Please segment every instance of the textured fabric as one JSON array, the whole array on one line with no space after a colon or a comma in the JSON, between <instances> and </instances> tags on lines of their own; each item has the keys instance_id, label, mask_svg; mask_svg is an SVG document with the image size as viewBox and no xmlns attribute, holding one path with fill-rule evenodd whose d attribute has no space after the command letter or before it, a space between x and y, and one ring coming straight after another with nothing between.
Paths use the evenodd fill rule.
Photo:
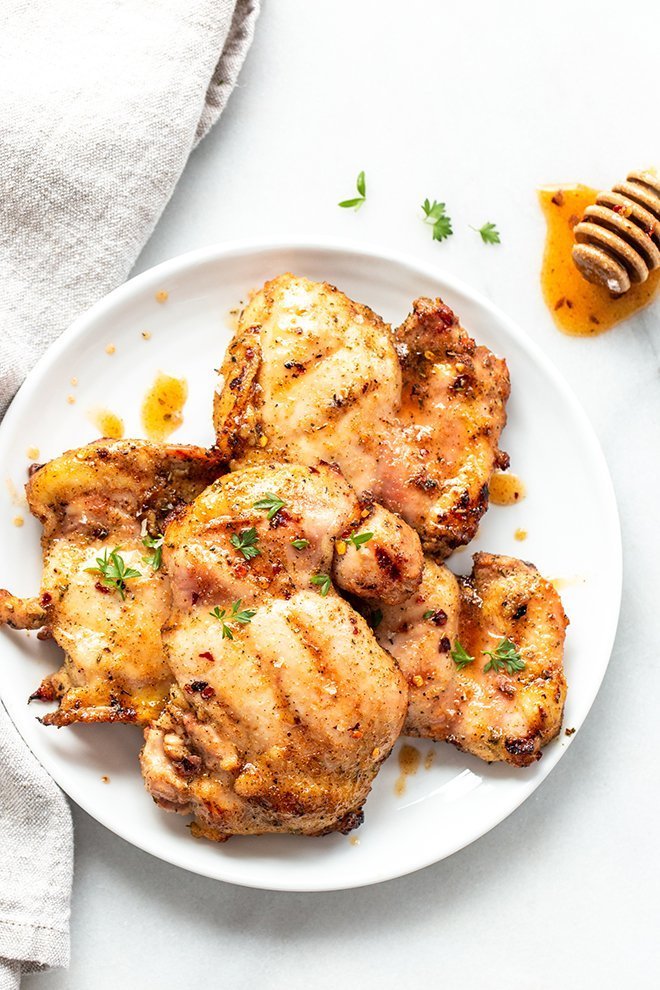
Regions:
<instances>
[{"instance_id":1,"label":"textured fabric","mask_svg":"<svg viewBox=\"0 0 660 990\"><path fill-rule=\"evenodd\" d=\"M165 205L194 145L205 135L225 106L252 38L259 0L95 0L89 3L71 3L67 0L2 0L0 14L0 416L36 359L70 322L98 298L125 279ZM0 990L19 986L21 972L67 964L69 952L68 919L72 869L72 830L69 809L62 794L26 748L0 704Z\"/></svg>"}]
</instances>

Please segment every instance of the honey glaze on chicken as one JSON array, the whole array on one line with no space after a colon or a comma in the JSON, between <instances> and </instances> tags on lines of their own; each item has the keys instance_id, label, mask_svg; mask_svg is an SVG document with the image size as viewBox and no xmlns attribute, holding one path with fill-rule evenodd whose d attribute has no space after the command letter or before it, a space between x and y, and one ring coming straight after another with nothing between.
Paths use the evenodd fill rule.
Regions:
<instances>
[{"instance_id":1,"label":"honey glaze on chicken","mask_svg":"<svg viewBox=\"0 0 660 990\"><path fill-rule=\"evenodd\" d=\"M24 600L0 589L0 621L15 628L41 629L40 638L53 637L66 654L62 668L46 678L32 697L48 701L59 700L59 708L42 719L43 723L61 726L76 722L135 722L143 725L160 713L172 680L162 652L161 627L170 612L169 581L146 544L158 537L166 516L182 502L190 501L222 470L215 456L198 447L159 445L137 440L101 440L55 458L32 473L25 490L31 511L42 523L43 570L40 596ZM97 568L99 559L113 560L136 575L122 581L107 580Z\"/></svg>"},{"instance_id":2,"label":"honey glaze on chicken","mask_svg":"<svg viewBox=\"0 0 660 990\"><path fill-rule=\"evenodd\" d=\"M267 463L237 471L218 480L168 526L163 556L172 586L172 612L163 633L166 656L177 684L160 719L146 730L141 765L147 788L160 806L195 816L194 832L219 841L235 834L282 832L315 835L351 829L361 822L362 807L377 771L400 733L407 708L407 685L392 656L379 646L367 623L334 588L395 603L405 600L421 581L422 549L416 533L381 507L360 502L336 468Z\"/></svg>"},{"instance_id":3,"label":"honey glaze on chicken","mask_svg":"<svg viewBox=\"0 0 660 990\"><path fill-rule=\"evenodd\" d=\"M426 551L442 558L472 539L488 503L488 484L494 468L507 468L509 458L498 449L499 438L506 420L505 407L510 388L506 363L475 343L442 300L418 299L404 324L394 332L372 310L349 299L335 287L287 274L268 282L243 311L221 369L224 384L215 397L214 416L219 450L235 466L276 456L299 463L335 462L358 493L368 492L380 503L399 514L418 531Z\"/></svg>"}]
</instances>

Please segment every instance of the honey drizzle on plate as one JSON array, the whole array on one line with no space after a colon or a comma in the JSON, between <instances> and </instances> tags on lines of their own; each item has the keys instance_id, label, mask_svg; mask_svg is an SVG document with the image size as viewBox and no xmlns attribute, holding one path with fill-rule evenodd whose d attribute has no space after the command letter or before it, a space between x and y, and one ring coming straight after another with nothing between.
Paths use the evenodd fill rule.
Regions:
<instances>
[{"instance_id":1,"label":"honey drizzle on plate","mask_svg":"<svg viewBox=\"0 0 660 990\"><path fill-rule=\"evenodd\" d=\"M188 389L186 380L173 377L159 372L152 386L144 398L141 413L142 425L147 437L152 440L163 441L183 424L183 415L182 411L188 396Z\"/></svg>"},{"instance_id":2,"label":"honey drizzle on plate","mask_svg":"<svg viewBox=\"0 0 660 990\"><path fill-rule=\"evenodd\" d=\"M121 439L124 435L124 422L119 416L110 410L102 408L94 408L89 411L89 418L99 432L99 436L104 438Z\"/></svg>"},{"instance_id":3,"label":"honey drizzle on plate","mask_svg":"<svg viewBox=\"0 0 660 990\"><path fill-rule=\"evenodd\" d=\"M421 760L421 752L416 747L406 744L401 746L398 755L398 760L400 773L395 784L395 795L401 796L405 793L407 777L416 774L419 768Z\"/></svg>"},{"instance_id":4,"label":"honey drizzle on plate","mask_svg":"<svg viewBox=\"0 0 660 990\"><path fill-rule=\"evenodd\" d=\"M491 477L489 484L489 497L492 504L503 506L507 506L515 504L525 498L526 490L524 485L520 478L513 474L495 471Z\"/></svg>"},{"instance_id":5,"label":"honey drizzle on plate","mask_svg":"<svg viewBox=\"0 0 660 990\"><path fill-rule=\"evenodd\" d=\"M599 190L583 185L577 185L560 188L539 189L539 201L547 223L547 233L541 277L543 296L558 328L568 335L588 336L600 334L650 304L657 294L660 283L660 269L653 272L645 282L634 284L626 294L614 298L605 288L587 282L573 263L571 253L574 242L573 229L582 216L584 209L595 202Z\"/></svg>"}]
</instances>

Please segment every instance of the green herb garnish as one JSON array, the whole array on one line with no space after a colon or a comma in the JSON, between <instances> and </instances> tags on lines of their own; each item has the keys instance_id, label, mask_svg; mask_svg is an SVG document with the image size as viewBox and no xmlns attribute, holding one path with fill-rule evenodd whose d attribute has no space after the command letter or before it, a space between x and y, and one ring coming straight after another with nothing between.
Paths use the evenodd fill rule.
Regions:
<instances>
[{"instance_id":1,"label":"green herb garnish","mask_svg":"<svg viewBox=\"0 0 660 990\"><path fill-rule=\"evenodd\" d=\"M365 533L353 534L347 538L347 542L350 543L358 550L365 544L371 540L374 534L370 532L363 532Z\"/></svg>"},{"instance_id":2,"label":"green herb garnish","mask_svg":"<svg viewBox=\"0 0 660 990\"><path fill-rule=\"evenodd\" d=\"M361 171L358 175L356 183L356 187L359 195L357 197L341 201L338 205L342 208L354 208L357 212L366 200L366 187L365 172Z\"/></svg>"},{"instance_id":3,"label":"green herb garnish","mask_svg":"<svg viewBox=\"0 0 660 990\"><path fill-rule=\"evenodd\" d=\"M311 577L311 583L318 586L322 596L326 597L331 587L331 577L327 574L320 573Z\"/></svg>"},{"instance_id":4,"label":"green herb garnish","mask_svg":"<svg viewBox=\"0 0 660 990\"><path fill-rule=\"evenodd\" d=\"M309 540L302 538L298 538L300 539L295 539L291 541L291 546L300 551L306 549L309 545Z\"/></svg>"},{"instance_id":5,"label":"green herb garnish","mask_svg":"<svg viewBox=\"0 0 660 990\"><path fill-rule=\"evenodd\" d=\"M122 600L125 600L126 582L131 579L141 577L141 572L133 568L128 567L120 554L121 547L117 547L109 553L107 549L103 552L103 557L96 558L96 567L85 568L86 572L99 574L101 582L108 587L118 591Z\"/></svg>"},{"instance_id":6,"label":"green herb garnish","mask_svg":"<svg viewBox=\"0 0 660 990\"><path fill-rule=\"evenodd\" d=\"M445 213L446 208L444 203L434 201L431 204L427 198L421 206L425 216L423 221L433 226L433 240L441 241L453 234L451 220Z\"/></svg>"},{"instance_id":7,"label":"green herb garnish","mask_svg":"<svg viewBox=\"0 0 660 990\"><path fill-rule=\"evenodd\" d=\"M268 520L272 520L274 516L278 513L285 503L279 497L272 493L268 492L265 496L253 504L253 507L262 510L267 510L267 516Z\"/></svg>"},{"instance_id":8,"label":"green herb garnish","mask_svg":"<svg viewBox=\"0 0 660 990\"><path fill-rule=\"evenodd\" d=\"M162 564L162 550L164 541L164 537L161 533L154 536L147 534L142 538L142 542L146 549L151 549L153 552L149 555L142 558L143 562L149 566L155 571L159 570Z\"/></svg>"},{"instance_id":9,"label":"green herb garnish","mask_svg":"<svg viewBox=\"0 0 660 990\"><path fill-rule=\"evenodd\" d=\"M476 228L471 226L471 229L479 233L483 242L487 244L500 244L500 235L494 223L489 222L484 224L481 228Z\"/></svg>"},{"instance_id":10,"label":"green herb garnish","mask_svg":"<svg viewBox=\"0 0 660 990\"><path fill-rule=\"evenodd\" d=\"M241 609L242 600L238 599L232 604L231 611L228 615L225 609L221 609L217 606L208 614L220 621L222 628L222 639L228 639L233 640L234 636L231 628L232 624L244 625L250 623L257 611L253 609Z\"/></svg>"},{"instance_id":11,"label":"green herb garnish","mask_svg":"<svg viewBox=\"0 0 660 990\"><path fill-rule=\"evenodd\" d=\"M230 541L233 546L241 553L246 560L250 560L262 553L257 546L258 539L256 527L253 527L242 531L238 534L232 534Z\"/></svg>"},{"instance_id":12,"label":"green herb garnish","mask_svg":"<svg viewBox=\"0 0 660 990\"><path fill-rule=\"evenodd\" d=\"M482 651L484 655L488 655L490 659L483 668L485 673L492 669L498 672L507 667L508 673L512 674L526 667L526 663L522 658L515 645L510 639L504 638L500 642L494 651Z\"/></svg>"},{"instance_id":13,"label":"green herb garnish","mask_svg":"<svg viewBox=\"0 0 660 990\"><path fill-rule=\"evenodd\" d=\"M451 651L451 656L459 670L461 670L474 661L474 656L469 655L458 639L457 639Z\"/></svg>"}]
</instances>

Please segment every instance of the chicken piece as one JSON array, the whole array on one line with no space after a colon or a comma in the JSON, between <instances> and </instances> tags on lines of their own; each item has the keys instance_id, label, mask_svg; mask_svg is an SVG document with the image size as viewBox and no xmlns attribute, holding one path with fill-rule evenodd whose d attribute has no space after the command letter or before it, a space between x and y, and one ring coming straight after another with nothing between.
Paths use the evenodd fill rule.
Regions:
<instances>
[{"instance_id":1,"label":"chicken piece","mask_svg":"<svg viewBox=\"0 0 660 990\"><path fill-rule=\"evenodd\" d=\"M335 591L330 576L354 595L377 583L390 600L404 598L411 583L419 583L422 561L418 537L404 523L389 529L382 509L363 508L341 475L332 467L268 464L237 471L219 480L168 525L163 558L172 583L173 609L163 634L167 660L177 683L162 717L146 730L141 763L147 789L161 807L195 816L194 833L220 841L232 835L283 832L314 835L357 827L374 776L400 733L407 706L406 682L392 657L379 647L366 621ZM363 539L378 528L396 542L382 548L378 535ZM386 552L387 564L379 567L379 548Z\"/></svg>"},{"instance_id":2,"label":"chicken piece","mask_svg":"<svg viewBox=\"0 0 660 990\"><path fill-rule=\"evenodd\" d=\"M421 586L409 601L397 607L382 607L383 618L376 630L379 643L393 654L409 682L410 698L404 733L448 742L489 762L497 760L524 767L541 758L541 749L560 732L566 689L563 667L563 651L567 619L558 593L533 565L513 558L477 552L471 577L458 579L446 568L427 559ZM508 639L525 667L511 670L504 660L498 669L483 671L490 659L485 650L498 655L497 646ZM460 646L473 661L458 663ZM505 648L498 653L507 656Z\"/></svg>"},{"instance_id":3,"label":"chicken piece","mask_svg":"<svg viewBox=\"0 0 660 990\"><path fill-rule=\"evenodd\" d=\"M76 722L134 722L145 724L160 713L172 680L163 656L160 631L170 608L169 582L164 572L156 566L161 550L144 545L157 540L166 516L182 503L190 501L221 472L216 456L196 447L158 445L136 440L100 441L68 452L33 472L26 487L29 508L42 524L43 573L40 597L24 600L0 590L0 620L16 628L43 628L40 638L53 637L65 652L63 667L43 681L33 698L60 701L58 710L43 717L43 723L61 726ZM108 559L110 584L98 568L98 559ZM120 578L123 566L139 572L139 576ZM155 554L152 564L145 559Z\"/></svg>"},{"instance_id":4,"label":"chicken piece","mask_svg":"<svg viewBox=\"0 0 660 990\"><path fill-rule=\"evenodd\" d=\"M442 559L474 536L488 502L488 485L493 469L508 467L508 457L497 449L510 387L506 364L484 347L477 347L449 308L439 300L418 299L405 323L395 332L367 307L357 304L333 286L287 274L266 283L241 314L238 331L230 345L221 369L224 385L215 395L214 418L219 449L234 467L275 457L311 465L321 460L336 463L359 494L369 493L376 501L397 512L420 533L425 550Z\"/></svg>"}]
</instances>

